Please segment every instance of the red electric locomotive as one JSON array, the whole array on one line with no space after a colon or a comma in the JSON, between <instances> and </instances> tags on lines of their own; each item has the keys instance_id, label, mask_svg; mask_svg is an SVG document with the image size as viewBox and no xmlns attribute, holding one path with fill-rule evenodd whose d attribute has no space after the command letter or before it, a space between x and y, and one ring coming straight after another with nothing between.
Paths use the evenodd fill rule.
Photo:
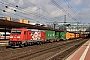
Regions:
<instances>
[{"instance_id":1,"label":"red electric locomotive","mask_svg":"<svg viewBox=\"0 0 90 60\"><path fill-rule=\"evenodd\" d=\"M25 46L30 45L34 43L36 43L41 44L39 43L45 42L46 38L45 32L42 30L33 29L32 31L32 29L20 28L12 28L11 32L10 37L9 45L12 46L23 46L21 45Z\"/></svg>"}]
</instances>

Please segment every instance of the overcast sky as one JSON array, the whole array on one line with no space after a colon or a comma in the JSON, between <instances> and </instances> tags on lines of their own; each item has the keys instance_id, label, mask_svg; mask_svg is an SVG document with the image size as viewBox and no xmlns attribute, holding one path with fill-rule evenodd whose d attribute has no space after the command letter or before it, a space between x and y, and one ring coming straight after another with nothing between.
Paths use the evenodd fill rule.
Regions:
<instances>
[{"instance_id":1,"label":"overcast sky","mask_svg":"<svg viewBox=\"0 0 90 60\"><path fill-rule=\"evenodd\" d=\"M84 23L88 23L90 22L89 18L90 20L90 0L53 0L53 3L52 0L0 0L0 17L5 16L9 16L13 18L20 19L18 18L27 19L31 22L38 22L42 23L53 22L57 21L58 22L63 22L64 20L64 15L66 15L66 21L69 22L79 22ZM55 4L55 3L58 4L58 8ZM8 6L8 8L4 7L7 6ZM5 12L2 11L5 10ZM19 7L16 7L17 6ZM15 10L17 11L14 11Z\"/></svg>"}]
</instances>

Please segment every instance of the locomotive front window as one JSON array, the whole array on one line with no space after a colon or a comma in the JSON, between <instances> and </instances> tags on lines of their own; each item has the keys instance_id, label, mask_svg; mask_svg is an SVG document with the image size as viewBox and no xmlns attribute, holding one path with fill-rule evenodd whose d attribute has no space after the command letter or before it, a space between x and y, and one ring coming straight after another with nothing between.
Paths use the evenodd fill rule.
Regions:
<instances>
[{"instance_id":1,"label":"locomotive front window","mask_svg":"<svg viewBox=\"0 0 90 60\"><path fill-rule=\"evenodd\" d=\"M21 34L21 30L12 30L11 33L14 34Z\"/></svg>"}]
</instances>

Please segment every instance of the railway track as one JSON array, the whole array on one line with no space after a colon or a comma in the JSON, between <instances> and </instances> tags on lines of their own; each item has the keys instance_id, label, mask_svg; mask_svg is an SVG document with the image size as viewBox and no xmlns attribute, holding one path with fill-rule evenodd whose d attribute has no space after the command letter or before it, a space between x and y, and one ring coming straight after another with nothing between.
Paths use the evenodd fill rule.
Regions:
<instances>
[{"instance_id":1,"label":"railway track","mask_svg":"<svg viewBox=\"0 0 90 60\"><path fill-rule=\"evenodd\" d=\"M47 59L50 60L64 60L71 54L75 51L81 46L83 45L81 44L83 44L88 40L83 40L85 41L81 41L72 46L71 46L68 48L53 56Z\"/></svg>"},{"instance_id":2,"label":"railway track","mask_svg":"<svg viewBox=\"0 0 90 60\"><path fill-rule=\"evenodd\" d=\"M16 49L9 48L7 50L6 47L4 51L4 49L2 50L0 50L0 53L3 53L11 51L15 51ZM18 51L20 48L17 49ZM0 46L0 48L1 48L1 47Z\"/></svg>"},{"instance_id":3,"label":"railway track","mask_svg":"<svg viewBox=\"0 0 90 60\"><path fill-rule=\"evenodd\" d=\"M61 54L61 52L62 52L67 49L66 48L70 48L71 45L73 47L73 46L77 46L76 43L80 44L80 42L81 40L70 40L70 41L62 41L63 42L49 43L50 44L38 45L38 46L35 45L35 46L30 46L30 47L22 48L23 49L15 50L11 52L10 50L9 53L2 52L6 54L9 54L9 56L7 56L5 57L4 58L2 57L2 59L4 59L5 60L6 59L6 60L17 60L17 59L20 59L20 60L28 60L29 59L30 60L31 59L31 60L36 60L37 59L37 60L42 60L43 59L44 60L45 59L45 60L49 60L49 59L57 59L53 57L57 56L58 54ZM82 40L83 43L82 44L86 41L88 40ZM16 51L17 53L15 53ZM10 55L12 53L12 55ZM71 44L71 43L73 43ZM57 53L59 53L57 54ZM0 55L2 55L0 54ZM84 42L83 42L84 41ZM10 53L10 54L9 53Z\"/></svg>"},{"instance_id":4,"label":"railway track","mask_svg":"<svg viewBox=\"0 0 90 60\"><path fill-rule=\"evenodd\" d=\"M40 52L40 53L36 54L33 57L28 56L27 58L25 57L25 59L23 58L23 60L28 60L29 58L30 60L36 60L37 59L37 60L61 60L65 57L70 53L70 51L73 51L73 49L76 49L79 46L87 41L80 42L80 41L78 41L79 43L77 45L75 41L74 42L71 42L72 44L70 44L70 42L69 43L66 43L63 45L50 49L43 52ZM73 43L75 44L73 45ZM67 49L65 49L66 47ZM65 45L68 45L68 46ZM67 47L70 46L70 47ZM63 48L63 47L65 47ZM69 44L70 44L70 45ZM72 45L72 46L71 46Z\"/></svg>"}]
</instances>

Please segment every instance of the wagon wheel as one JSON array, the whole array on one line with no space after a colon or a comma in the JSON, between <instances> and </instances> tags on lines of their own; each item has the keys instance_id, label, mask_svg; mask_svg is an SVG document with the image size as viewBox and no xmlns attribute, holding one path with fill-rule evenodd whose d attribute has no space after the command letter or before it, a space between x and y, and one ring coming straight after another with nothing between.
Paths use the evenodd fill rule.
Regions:
<instances>
[{"instance_id":1,"label":"wagon wheel","mask_svg":"<svg viewBox=\"0 0 90 60\"><path fill-rule=\"evenodd\" d=\"M25 44L24 42L24 47L28 46L27 41Z\"/></svg>"},{"instance_id":2,"label":"wagon wheel","mask_svg":"<svg viewBox=\"0 0 90 60\"><path fill-rule=\"evenodd\" d=\"M54 40L51 39L50 42L52 43Z\"/></svg>"}]
</instances>

